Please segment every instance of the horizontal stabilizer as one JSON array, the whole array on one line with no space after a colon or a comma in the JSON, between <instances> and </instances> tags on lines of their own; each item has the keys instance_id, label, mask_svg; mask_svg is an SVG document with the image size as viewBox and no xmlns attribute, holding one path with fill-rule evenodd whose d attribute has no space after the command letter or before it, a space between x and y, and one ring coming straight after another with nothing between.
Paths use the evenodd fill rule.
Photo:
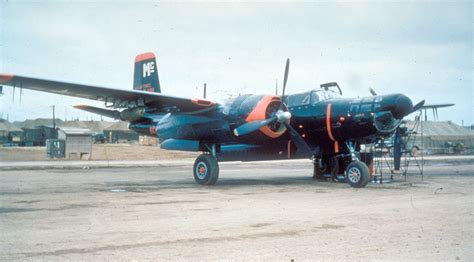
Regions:
<instances>
[{"instance_id":1,"label":"horizontal stabilizer","mask_svg":"<svg viewBox=\"0 0 474 262\"><path fill-rule=\"evenodd\" d=\"M444 104L430 104L424 105L420 108L423 109L432 109L437 108L450 107L456 105L453 103L448 103Z\"/></svg>"}]
</instances>

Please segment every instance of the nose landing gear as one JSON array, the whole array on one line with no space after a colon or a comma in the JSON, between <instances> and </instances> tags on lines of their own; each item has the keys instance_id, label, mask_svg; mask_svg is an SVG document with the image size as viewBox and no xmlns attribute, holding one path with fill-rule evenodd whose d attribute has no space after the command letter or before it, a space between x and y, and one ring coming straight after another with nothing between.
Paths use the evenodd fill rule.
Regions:
<instances>
[{"instance_id":1,"label":"nose landing gear","mask_svg":"<svg viewBox=\"0 0 474 262\"><path fill-rule=\"evenodd\" d=\"M351 185L349 186L357 188L365 187L368 183L370 179L370 175L369 170L366 164L365 163L358 160L354 161L352 161L347 167L345 171L346 178L347 182Z\"/></svg>"},{"instance_id":2,"label":"nose landing gear","mask_svg":"<svg viewBox=\"0 0 474 262\"><path fill-rule=\"evenodd\" d=\"M356 151L353 143L346 142L348 152L322 157L315 156L313 160L313 178L319 180L325 181L330 180L340 182L347 182L351 187L360 188L365 187L370 181L370 177L371 175L368 166L372 161L372 156L370 156L366 153L359 153Z\"/></svg>"}]
</instances>

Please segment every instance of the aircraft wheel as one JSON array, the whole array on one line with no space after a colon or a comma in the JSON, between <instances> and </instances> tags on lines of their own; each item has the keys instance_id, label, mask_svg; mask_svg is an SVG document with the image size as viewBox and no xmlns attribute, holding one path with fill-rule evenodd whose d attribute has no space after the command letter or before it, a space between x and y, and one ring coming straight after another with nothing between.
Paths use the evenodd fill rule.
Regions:
<instances>
[{"instance_id":1,"label":"aircraft wheel","mask_svg":"<svg viewBox=\"0 0 474 262\"><path fill-rule=\"evenodd\" d=\"M195 181L199 184L204 185L213 185L217 183L219 172L219 168L217 160L213 156L209 154L202 154L195 161L193 170L194 176Z\"/></svg>"},{"instance_id":2,"label":"aircraft wheel","mask_svg":"<svg viewBox=\"0 0 474 262\"><path fill-rule=\"evenodd\" d=\"M347 167L345 172L346 176L346 178L351 187L360 188L365 187L368 183L370 179L370 175L369 170L366 164L361 161L352 161Z\"/></svg>"}]
</instances>

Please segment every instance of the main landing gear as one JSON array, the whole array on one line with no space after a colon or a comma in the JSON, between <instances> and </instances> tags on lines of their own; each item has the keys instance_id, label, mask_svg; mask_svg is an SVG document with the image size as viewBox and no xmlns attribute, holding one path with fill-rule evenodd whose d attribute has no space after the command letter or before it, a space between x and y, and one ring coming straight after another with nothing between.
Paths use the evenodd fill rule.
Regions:
<instances>
[{"instance_id":1,"label":"main landing gear","mask_svg":"<svg viewBox=\"0 0 474 262\"><path fill-rule=\"evenodd\" d=\"M217 182L219 174L219 166L216 158L212 154L204 153L198 157L195 161L193 168L194 178L197 183L203 185L213 185Z\"/></svg>"}]
</instances>

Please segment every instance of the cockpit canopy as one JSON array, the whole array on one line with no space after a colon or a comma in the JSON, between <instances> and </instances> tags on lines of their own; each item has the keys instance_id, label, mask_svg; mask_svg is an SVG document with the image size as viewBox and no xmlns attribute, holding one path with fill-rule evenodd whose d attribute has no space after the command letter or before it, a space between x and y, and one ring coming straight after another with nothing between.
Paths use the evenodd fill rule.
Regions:
<instances>
[{"instance_id":1,"label":"cockpit canopy","mask_svg":"<svg viewBox=\"0 0 474 262\"><path fill-rule=\"evenodd\" d=\"M285 99L287 106L291 107L296 106L302 106L311 104L315 104L319 102L338 98L341 98L341 95L331 90L313 90L307 92L289 95L285 98Z\"/></svg>"}]
</instances>

